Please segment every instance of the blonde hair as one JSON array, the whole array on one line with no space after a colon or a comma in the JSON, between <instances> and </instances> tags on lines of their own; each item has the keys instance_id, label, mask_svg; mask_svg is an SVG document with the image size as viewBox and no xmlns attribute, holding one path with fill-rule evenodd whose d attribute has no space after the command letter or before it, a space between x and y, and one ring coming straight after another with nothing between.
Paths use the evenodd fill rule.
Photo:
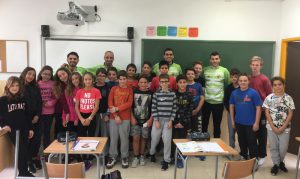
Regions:
<instances>
[{"instance_id":1,"label":"blonde hair","mask_svg":"<svg viewBox=\"0 0 300 179\"><path fill-rule=\"evenodd\" d=\"M250 63L251 65L253 61L259 61L261 66L263 66L264 61L263 60L261 57L257 56L253 56L250 61Z\"/></svg>"}]
</instances>

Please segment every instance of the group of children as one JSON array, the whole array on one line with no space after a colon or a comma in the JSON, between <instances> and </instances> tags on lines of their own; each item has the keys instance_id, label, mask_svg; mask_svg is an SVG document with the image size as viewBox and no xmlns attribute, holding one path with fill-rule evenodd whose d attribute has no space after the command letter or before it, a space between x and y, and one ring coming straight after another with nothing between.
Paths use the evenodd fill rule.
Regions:
<instances>
[{"instance_id":1,"label":"group of children","mask_svg":"<svg viewBox=\"0 0 300 179\"><path fill-rule=\"evenodd\" d=\"M21 130L18 170L20 176L34 176L30 173L41 168L38 155L41 142L41 136L43 136L43 147L46 148L50 143L50 133L53 120L55 118L55 134L66 130L77 132L79 136L101 136L110 137L105 153L108 157L106 167L110 169L117 163L117 158L120 153L122 167L126 169L129 165L129 156L130 134L132 138L133 152L132 167L146 164L146 152L148 148L151 162L156 162L157 147L162 137L163 145L163 159L161 163L161 170L167 170L169 165L174 159L175 146L171 143L173 138L187 138L188 133L194 131L202 131L201 109L204 103L204 92L202 88L205 80L201 76L202 62L195 62L193 68L186 69L185 75L179 74L176 78L168 75L169 63L163 60L159 64L159 76L155 76L151 71L151 64L147 62L143 63L141 75L136 75L137 67L133 64L129 64L125 70L118 71L113 67L106 69L98 68L95 75L89 72L82 74L75 72L71 73L68 69L62 67L57 70L54 76L51 66L43 66L36 80L36 70L30 67L25 68L20 77L11 76L7 81L4 95L0 99L0 122L2 129L8 131L12 142L15 143L15 130ZM266 111L268 134L270 141L271 156L273 161L272 174L277 174L278 169L286 170L283 161L287 148L292 112L295 108L292 98L284 92L284 80L278 76L271 79L274 92L265 98L264 103L256 90L249 87L250 80L248 75L233 69L231 73L232 84L226 88L224 102L226 108L230 113L228 118L229 127L230 144L233 148L235 143L234 136L236 130L241 151L241 156L246 159L249 152L250 158L257 157L257 150L256 132L259 128L261 109L262 105ZM88 166L92 158L85 155L83 159ZM177 167L184 167L179 159Z\"/></svg>"}]
</instances>

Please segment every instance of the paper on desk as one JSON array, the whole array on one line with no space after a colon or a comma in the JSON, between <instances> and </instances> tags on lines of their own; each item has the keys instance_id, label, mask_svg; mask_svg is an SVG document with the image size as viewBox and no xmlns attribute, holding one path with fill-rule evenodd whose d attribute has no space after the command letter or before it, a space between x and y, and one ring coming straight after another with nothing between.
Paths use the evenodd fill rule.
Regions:
<instances>
[{"instance_id":1,"label":"paper on desk","mask_svg":"<svg viewBox=\"0 0 300 179\"><path fill-rule=\"evenodd\" d=\"M214 142L201 142L189 141L191 142L180 143L176 143L177 146L180 151L181 152L185 153L200 152L207 152L224 153L228 151L224 151L218 143Z\"/></svg>"},{"instance_id":2,"label":"paper on desk","mask_svg":"<svg viewBox=\"0 0 300 179\"><path fill-rule=\"evenodd\" d=\"M75 146L73 148L74 151L95 151L99 142L98 140L79 140L76 144L75 142Z\"/></svg>"},{"instance_id":3,"label":"paper on desk","mask_svg":"<svg viewBox=\"0 0 300 179\"><path fill-rule=\"evenodd\" d=\"M198 144L194 141L189 141L191 142L180 143L176 143L176 145L180 151L181 152L185 153L194 152L198 152L203 151L201 147L202 146L196 145Z\"/></svg>"},{"instance_id":4,"label":"paper on desk","mask_svg":"<svg viewBox=\"0 0 300 179\"><path fill-rule=\"evenodd\" d=\"M212 152L221 153L228 152L223 150L223 149L218 143L214 142L198 142L196 145L200 148L204 149L203 150L203 152Z\"/></svg>"}]
</instances>

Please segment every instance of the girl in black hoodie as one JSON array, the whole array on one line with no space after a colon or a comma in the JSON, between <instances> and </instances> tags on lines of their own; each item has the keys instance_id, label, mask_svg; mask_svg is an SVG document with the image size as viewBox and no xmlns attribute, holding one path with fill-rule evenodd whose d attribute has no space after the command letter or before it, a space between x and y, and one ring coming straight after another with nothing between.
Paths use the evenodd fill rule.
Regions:
<instances>
[{"instance_id":1,"label":"girl in black hoodie","mask_svg":"<svg viewBox=\"0 0 300 179\"><path fill-rule=\"evenodd\" d=\"M4 95L0 99L0 125L4 131L8 132L9 138L15 146L16 140L16 131L18 130L20 131L19 146L18 168L19 172L19 176L29 176L34 177L28 170L27 160L28 150L28 139L31 139L34 135L32 123L30 119L27 114L27 103L24 97L23 92L22 86L19 78L15 76L12 76L8 78L4 91Z\"/></svg>"},{"instance_id":2,"label":"girl in black hoodie","mask_svg":"<svg viewBox=\"0 0 300 179\"><path fill-rule=\"evenodd\" d=\"M40 125L40 120L42 108L42 100L40 92L40 90L37 85L36 78L36 72L34 68L30 67L26 67L21 74L20 77L21 82L24 87L24 94L27 104L28 116L31 120L33 125L33 130L35 134L33 138L29 140L29 147L28 151L29 161L29 168L30 172L35 173L36 169L40 169L42 168L39 157L38 155L41 142Z\"/></svg>"}]
</instances>

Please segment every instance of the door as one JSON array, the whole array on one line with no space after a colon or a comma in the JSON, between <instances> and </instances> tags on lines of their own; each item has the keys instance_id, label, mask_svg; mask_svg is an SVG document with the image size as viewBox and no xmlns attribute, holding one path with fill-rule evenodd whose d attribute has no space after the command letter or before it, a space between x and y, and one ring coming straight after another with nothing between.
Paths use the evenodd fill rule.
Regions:
<instances>
[{"instance_id":1,"label":"door","mask_svg":"<svg viewBox=\"0 0 300 179\"><path fill-rule=\"evenodd\" d=\"M292 125L290 138L288 152L295 154L299 153L298 152L299 142L295 141L295 137L299 137L300 135L300 88L299 77L298 75L300 74L298 70L300 70L300 42L290 42L288 44L287 51L287 55L286 76L286 93L290 95L293 99L295 104L296 111L295 109L292 120Z\"/></svg>"}]
</instances>

